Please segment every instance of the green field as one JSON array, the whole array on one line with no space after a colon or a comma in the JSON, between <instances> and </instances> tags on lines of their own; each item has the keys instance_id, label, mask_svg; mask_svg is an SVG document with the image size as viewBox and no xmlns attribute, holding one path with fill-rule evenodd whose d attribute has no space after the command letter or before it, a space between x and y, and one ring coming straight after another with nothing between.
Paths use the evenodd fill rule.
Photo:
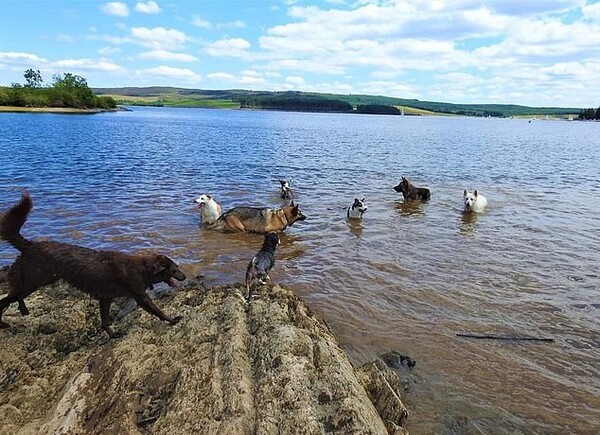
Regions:
<instances>
[{"instance_id":1,"label":"green field","mask_svg":"<svg viewBox=\"0 0 600 435\"><path fill-rule=\"evenodd\" d=\"M177 107L222 108L228 109L245 108L259 109L323 111L323 107L332 102L342 102L352 108L345 110L334 110L338 111L351 112L359 105L371 105L394 106L403 110L406 115L430 116L448 115L494 117L539 117L566 118L570 115L577 116L580 112L581 108L541 107L532 107L516 105L486 104L459 104L405 99L383 96L347 94L328 94L291 91L279 92L237 90L207 90L164 87L134 88L94 88L96 95L111 96L119 105ZM302 109L288 109L301 107Z\"/></svg>"}]
</instances>

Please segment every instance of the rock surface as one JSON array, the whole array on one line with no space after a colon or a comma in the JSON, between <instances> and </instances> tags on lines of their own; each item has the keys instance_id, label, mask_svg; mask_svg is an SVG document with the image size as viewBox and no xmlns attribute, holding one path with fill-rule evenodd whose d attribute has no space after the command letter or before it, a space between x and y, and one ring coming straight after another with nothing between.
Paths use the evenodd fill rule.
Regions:
<instances>
[{"instance_id":1,"label":"rock surface","mask_svg":"<svg viewBox=\"0 0 600 435\"><path fill-rule=\"evenodd\" d=\"M115 322L115 328L126 333L122 339L110 340L100 328L97 302L62 284L42 289L27 299L31 315L23 318L12 305L3 317L12 327L0 331L0 434L7 434L286 434L403 434L408 414L400 398L401 386L396 374L378 362L355 369L325 323L312 315L309 308L289 290L279 286L267 286L257 289L258 297L248 304L239 296L245 292L241 285L207 288L196 282L190 282L180 290L162 295L157 302L167 313L184 315L179 325L171 326L138 309L128 313L129 301L122 301L122 308L114 307L113 313L123 317ZM0 275L0 295L7 291Z\"/></svg>"}]
</instances>

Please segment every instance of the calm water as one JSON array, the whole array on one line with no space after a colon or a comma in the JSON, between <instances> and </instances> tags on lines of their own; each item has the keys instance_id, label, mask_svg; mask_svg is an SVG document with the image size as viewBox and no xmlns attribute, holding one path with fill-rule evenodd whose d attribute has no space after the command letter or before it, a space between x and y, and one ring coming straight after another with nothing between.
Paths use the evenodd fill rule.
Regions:
<instances>
[{"instance_id":1,"label":"calm water","mask_svg":"<svg viewBox=\"0 0 600 435\"><path fill-rule=\"evenodd\" d=\"M415 434L460 432L455 421L466 418L483 433L597 433L600 429L600 174L600 123L453 118L429 118L181 109L135 108L133 112L92 115L0 114L0 206L3 210L17 202L20 187L29 188L35 207L23 233L29 237L44 237L99 248L138 252L155 248L175 258L190 276L201 274L209 285L242 280L247 262L261 244L261 236L224 234L201 228L191 200L201 193L211 193L225 209L238 205L279 206L277 178L290 178L302 211L309 217L285 232L272 279L288 285L328 322L357 365L393 348L417 360L405 399L411 412L409 429ZM392 189L402 175L433 192L429 204L406 206ZM555 338L555 343L516 343L456 338L456 332L516 334ZM488 198L489 211L471 220L461 216L462 190L476 188ZM346 223L344 210L355 197L365 196L370 209L361 223ZM3 243L0 247L0 265L11 264L16 252Z\"/></svg>"}]
</instances>

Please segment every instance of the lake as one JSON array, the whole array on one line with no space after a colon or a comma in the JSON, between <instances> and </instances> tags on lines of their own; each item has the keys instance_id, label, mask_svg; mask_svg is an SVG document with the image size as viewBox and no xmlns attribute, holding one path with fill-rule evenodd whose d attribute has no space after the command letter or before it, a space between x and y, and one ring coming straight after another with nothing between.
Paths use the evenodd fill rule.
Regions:
<instances>
[{"instance_id":1,"label":"lake","mask_svg":"<svg viewBox=\"0 0 600 435\"><path fill-rule=\"evenodd\" d=\"M247 263L261 245L262 235L226 234L201 227L192 199L203 193L212 194L225 210L236 205L281 206L278 178L290 179L301 209L308 218L285 231L271 279L289 287L326 320L357 365L393 349L417 361L412 373L404 374L407 388L404 399L411 414L408 429L413 433L464 433L465 427L488 434L543 433L596 433L600 432L600 123L535 120L391 116L133 107L133 111L92 115L0 113L0 210L16 204L22 187L30 190L35 207L22 232L29 238L42 237L96 248L141 252L155 249L174 258L189 276L201 276L208 285L242 281ZM429 203L405 204L393 188L402 176L432 191ZM488 198L488 211L474 217L461 214L463 189L476 189ZM478 340L456 337L465 332L554 338L554 343ZM344 211L356 197L365 197L369 209L361 222L347 222ZM0 266L10 264L17 253L5 243L0 245Z\"/></svg>"}]
</instances>

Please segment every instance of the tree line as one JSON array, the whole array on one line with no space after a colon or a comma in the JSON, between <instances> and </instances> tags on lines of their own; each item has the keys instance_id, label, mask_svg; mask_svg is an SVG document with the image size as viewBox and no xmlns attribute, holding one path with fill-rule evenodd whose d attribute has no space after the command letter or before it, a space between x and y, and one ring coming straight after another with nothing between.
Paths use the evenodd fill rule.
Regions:
<instances>
[{"instance_id":1,"label":"tree line","mask_svg":"<svg viewBox=\"0 0 600 435\"><path fill-rule=\"evenodd\" d=\"M112 97L104 96L96 96L89 87L85 78L71 73L66 73L54 75L50 86L44 86L44 81L39 70L28 69L24 72L25 84L15 83L8 87L0 87L0 106L33 107L48 107L90 109L116 109L116 103Z\"/></svg>"},{"instance_id":2,"label":"tree line","mask_svg":"<svg viewBox=\"0 0 600 435\"><path fill-rule=\"evenodd\" d=\"M596 109L591 108L587 109L583 109L580 111L578 119L581 120L600 120L600 106Z\"/></svg>"}]
</instances>

